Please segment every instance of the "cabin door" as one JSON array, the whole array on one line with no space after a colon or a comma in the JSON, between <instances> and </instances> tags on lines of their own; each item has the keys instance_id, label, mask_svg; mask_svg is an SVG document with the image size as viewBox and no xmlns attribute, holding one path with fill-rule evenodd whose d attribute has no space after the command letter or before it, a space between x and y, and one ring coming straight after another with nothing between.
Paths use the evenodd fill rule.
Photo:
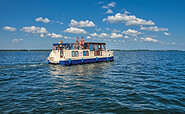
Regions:
<instances>
[{"instance_id":1,"label":"cabin door","mask_svg":"<svg viewBox=\"0 0 185 114\"><path fill-rule=\"evenodd\" d=\"M98 54L99 56L103 54L100 53L102 52L101 49L101 44L98 44Z\"/></svg>"},{"instance_id":2,"label":"cabin door","mask_svg":"<svg viewBox=\"0 0 185 114\"><path fill-rule=\"evenodd\" d=\"M94 45L94 56L100 56L101 52L99 48L99 45L95 44ZM101 45L100 44L100 46L101 46Z\"/></svg>"}]
</instances>

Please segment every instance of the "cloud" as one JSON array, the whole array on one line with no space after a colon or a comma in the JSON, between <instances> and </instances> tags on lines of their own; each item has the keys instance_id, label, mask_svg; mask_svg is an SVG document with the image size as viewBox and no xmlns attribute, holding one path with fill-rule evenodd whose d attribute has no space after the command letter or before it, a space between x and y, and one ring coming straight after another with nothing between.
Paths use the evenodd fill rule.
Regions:
<instances>
[{"instance_id":1,"label":"cloud","mask_svg":"<svg viewBox=\"0 0 185 114\"><path fill-rule=\"evenodd\" d=\"M49 32L45 29L47 28L42 27L30 26L26 27L23 27L21 30L25 32L32 33L38 33L43 34L47 34Z\"/></svg>"},{"instance_id":2,"label":"cloud","mask_svg":"<svg viewBox=\"0 0 185 114\"><path fill-rule=\"evenodd\" d=\"M106 33L102 33L97 37L104 38L105 38L110 36Z\"/></svg>"},{"instance_id":3,"label":"cloud","mask_svg":"<svg viewBox=\"0 0 185 114\"><path fill-rule=\"evenodd\" d=\"M106 9L109 8L105 5L103 5L102 8Z\"/></svg>"},{"instance_id":4,"label":"cloud","mask_svg":"<svg viewBox=\"0 0 185 114\"><path fill-rule=\"evenodd\" d=\"M111 7L115 7L116 3L114 2L110 2L112 3L107 4L107 6Z\"/></svg>"},{"instance_id":5,"label":"cloud","mask_svg":"<svg viewBox=\"0 0 185 114\"><path fill-rule=\"evenodd\" d=\"M61 24L65 24L63 22L57 21L52 20L53 22Z\"/></svg>"},{"instance_id":6,"label":"cloud","mask_svg":"<svg viewBox=\"0 0 185 114\"><path fill-rule=\"evenodd\" d=\"M68 39L77 39L75 38L69 37L67 36L63 36L63 38Z\"/></svg>"},{"instance_id":7,"label":"cloud","mask_svg":"<svg viewBox=\"0 0 185 114\"><path fill-rule=\"evenodd\" d=\"M177 43L170 43L174 45Z\"/></svg>"},{"instance_id":8,"label":"cloud","mask_svg":"<svg viewBox=\"0 0 185 114\"><path fill-rule=\"evenodd\" d=\"M127 38L126 39L130 37L126 36L123 38Z\"/></svg>"},{"instance_id":9,"label":"cloud","mask_svg":"<svg viewBox=\"0 0 185 114\"><path fill-rule=\"evenodd\" d=\"M120 38L124 36L122 34L112 33L111 34L111 38Z\"/></svg>"},{"instance_id":10,"label":"cloud","mask_svg":"<svg viewBox=\"0 0 185 114\"><path fill-rule=\"evenodd\" d=\"M96 26L93 22L88 20L84 21L80 21L78 22L73 19L72 19L70 24L69 25L69 26L80 27L92 27Z\"/></svg>"},{"instance_id":11,"label":"cloud","mask_svg":"<svg viewBox=\"0 0 185 114\"><path fill-rule=\"evenodd\" d=\"M106 30L111 30L108 28L106 28Z\"/></svg>"},{"instance_id":12,"label":"cloud","mask_svg":"<svg viewBox=\"0 0 185 114\"><path fill-rule=\"evenodd\" d=\"M87 34L87 32L83 29L78 28L74 27L69 27L71 28L66 28L68 29L64 30L64 32L78 34Z\"/></svg>"},{"instance_id":13,"label":"cloud","mask_svg":"<svg viewBox=\"0 0 185 114\"><path fill-rule=\"evenodd\" d=\"M16 29L17 28L6 26L2 28L5 30L12 31L12 32L16 30Z\"/></svg>"},{"instance_id":14,"label":"cloud","mask_svg":"<svg viewBox=\"0 0 185 114\"><path fill-rule=\"evenodd\" d=\"M121 33L127 35L132 36L136 36L140 34L144 34L135 30L129 29L126 31L124 31Z\"/></svg>"},{"instance_id":15,"label":"cloud","mask_svg":"<svg viewBox=\"0 0 185 114\"><path fill-rule=\"evenodd\" d=\"M50 38L62 38L63 36L61 34L49 33L45 35L52 37ZM64 38L65 38L65 37L64 36Z\"/></svg>"},{"instance_id":16,"label":"cloud","mask_svg":"<svg viewBox=\"0 0 185 114\"><path fill-rule=\"evenodd\" d=\"M50 36L52 35L49 33L45 35Z\"/></svg>"},{"instance_id":17,"label":"cloud","mask_svg":"<svg viewBox=\"0 0 185 114\"><path fill-rule=\"evenodd\" d=\"M158 36L156 35L144 35L144 37L150 37L153 38Z\"/></svg>"},{"instance_id":18,"label":"cloud","mask_svg":"<svg viewBox=\"0 0 185 114\"><path fill-rule=\"evenodd\" d=\"M113 33L120 32L122 31L114 29L113 29L112 33L113 31Z\"/></svg>"},{"instance_id":19,"label":"cloud","mask_svg":"<svg viewBox=\"0 0 185 114\"><path fill-rule=\"evenodd\" d=\"M47 18L45 18L45 19L41 17L37 18L36 17L35 21L38 22L40 21L44 23L47 23L52 22Z\"/></svg>"},{"instance_id":20,"label":"cloud","mask_svg":"<svg viewBox=\"0 0 185 114\"><path fill-rule=\"evenodd\" d=\"M93 33L89 35L93 36L98 36L98 34L96 33Z\"/></svg>"},{"instance_id":21,"label":"cloud","mask_svg":"<svg viewBox=\"0 0 185 114\"><path fill-rule=\"evenodd\" d=\"M153 26L149 27L140 26L140 30L153 31L168 31L168 28L158 28L157 26Z\"/></svg>"},{"instance_id":22,"label":"cloud","mask_svg":"<svg viewBox=\"0 0 185 114\"><path fill-rule=\"evenodd\" d=\"M51 38L59 38L64 37L60 34L58 34L52 33L51 36Z\"/></svg>"},{"instance_id":23,"label":"cloud","mask_svg":"<svg viewBox=\"0 0 185 114\"><path fill-rule=\"evenodd\" d=\"M129 14L131 13L125 10L124 13L125 14Z\"/></svg>"},{"instance_id":24,"label":"cloud","mask_svg":"<svg viewBox=\"0 0 185 114\"><path fill-rule=\"evenodd\" d=\"M101 31L101 28L97 29L99 28L95 28L96 31Z\"/></svg>"},{"instance_id":25,"label":"cloud","mask_svg":"<svg viewBox=\"0 0 185 114\"><path fill-rule=\"evenodd\" d=\"M107 21L111 23L125 23L126 26L135 25L154 25L155 23L150 20L147 21L136 17L137 16L124 14L118 13L114 16L108 16L108 17L103 19L103 21Z\"/></svg>"},{"instance_id":26,"label":"cloud","mask_svg":"<svg viewBox=\"0 0 185 114\"><path fill-rule=\"evenodd\" d=\"M90 36L85 37L89 39L92 37Z\"/></svg>"},{"instance_id":27,"label":"cloud","mask_svg":"<svg viewBox=\"0 0 185 114\"><path fill-rule=\"evenodd\" d=\"M164 36L165 35L169 36L170 34L171 33L164 32Z\"/></svg>"},{"instance_id":28,"label":"cloud","mask_svg":"<svg viewBox=\"0 0 185 114\"><path fill-rule=\"evenodd\" d=\"M110 9L108 9L106 13L106 14L110 13L110 14L114 12Z\"/></svg>"},{"instance_id":29,"label":"cloud","mask_svg":"<svg viewBox=\"0 0 185 114\"><path fill-rule=\"evenodd\" d=\"M13 39L12 42L17 43L23 40L24 39Z\"/></svg>"},{"instance_id":30,"label":"cloud","mask_svg":"<svg viewBox=\"0 0 185 114\"><path fill-rule=\"evenodd\" d=\"M103 4L103 1L101 1L97 3L102 4Z\"/></svg>"},{"instance_id":31,"label":"cloud","mask_svg":"<svg viewBox=\"0 0 185 114\"><path fill-rule=\"evenodd\" d=\"M113 29L112 33L113 31L114 33L117 32L122 32L119 30Z\"/></svg>"},{"instance_id":32,"label":"cloud","mask_svg":"<svg viewBox=\"0 0 185 114\"><path fill-rule=\"evenodd\" d=\"M40 34L40 37L45 37L44 34Z\"/></svg>"},{"instance_id":33,"label":"cloud","mask_svg":"<svg viewBox=\"0 0 185 114\"><path fill-rule=\"evenodd\" d=\"M149 42L155 42L155 43L160 41L157 40L149 37L145 38L140 38L141 40Z\"/></svg>"}]
</instances>

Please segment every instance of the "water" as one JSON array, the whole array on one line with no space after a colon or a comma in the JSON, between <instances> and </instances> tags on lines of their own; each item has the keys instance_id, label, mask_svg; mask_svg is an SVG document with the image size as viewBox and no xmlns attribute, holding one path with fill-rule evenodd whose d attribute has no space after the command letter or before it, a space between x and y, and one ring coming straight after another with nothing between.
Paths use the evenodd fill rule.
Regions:
<instances>
[{"instance_id":1,"label":"water","mask_svg":"<svg viewBox=\"0 0 185 114\"><path fill-rule=\"evenodd\" d=\"M153 52L145 51L137 52L139 51L127 52L117 51L114 53L115 57L115 61L89 64L68 66L52 65L45 64L46 58L49 54L49 52L0 52L0 113L26 113L30 112L35 113L44 113L48 112L57 113L86 113L90 112L95 113L131 113L135 112L152 113L181 113L185 112L185 52Z\"/></svg>"}]
</instances>

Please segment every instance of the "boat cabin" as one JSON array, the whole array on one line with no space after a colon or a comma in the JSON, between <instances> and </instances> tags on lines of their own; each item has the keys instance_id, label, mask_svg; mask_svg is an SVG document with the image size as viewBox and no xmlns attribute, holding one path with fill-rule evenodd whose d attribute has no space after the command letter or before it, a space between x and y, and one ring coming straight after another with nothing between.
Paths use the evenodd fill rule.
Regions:
<instances>
[{"instance_id":1,"label":"boat cabin","mask_svg":"<svg viewBox=\"0 0 185 114\"><path fill-rule=\"evenodd\" d=\"M103 55L103 51L106 51L106 43L99 43L89 42L85 42L87 43L83 43L85 44L81 46L76 46L76 44L74 43L55 43L53 44L54 48L54 50L56 50L60 51L60 58L61 58L65 55L66 57L66 54L69 58L70 56L72 57L87 56L101 56ZM64 51L66 51L69 53L65 53L64 55Z\"/></svg>"}]
</instances>

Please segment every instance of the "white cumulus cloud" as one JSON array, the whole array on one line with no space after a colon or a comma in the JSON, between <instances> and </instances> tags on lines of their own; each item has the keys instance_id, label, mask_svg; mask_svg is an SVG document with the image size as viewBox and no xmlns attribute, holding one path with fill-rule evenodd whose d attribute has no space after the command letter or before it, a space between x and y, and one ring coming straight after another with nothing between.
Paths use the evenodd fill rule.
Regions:
<instances>
[{"instance_id":1,"label":"white cumulus cloud","mask_svg":"<svg viewBox=\"0 0 185 114\"><path fill-rule=\"evenodd\" d=\"M157 26L153 26L149 27L140 26L140 30L153 31L168 31L168 28L158 28Z\"/></svg>"},{"instance_id":2,"label":"white cumulus cloud","mask_svg":"<svg viewBox=\"0 0 185 114\"><path fill-rule=\"evenodd\" d=\"M48 23L51 22L48 18L44 18L41 17L37 18L34 20L38 22L40 21L44 23Z\"/></svg>"},{"instance_id":3,"label":"white cumulus cloud","mask_svg":"<svg viewBox=\"0 0 185 114\"><path fill-rule=\"evenodd\" d=\"M6 26L2 28L5 30L12 31L12 32L16 30L16 29L17 28Z\"/></svg>"},{"instance_id":4,"label":"white cumulus cloud","mask_svg":"<svg viewBox=\"0 0 185 114\"><path fill-rule=\"evenodd\" d=\"M164 32L164 36L165 35L169 36L170 34L171 33Z\"/></svg>"},{"instance_id":5,"label":"white cumulus cloud","mask_svg":"<svg viewBox=\"0 0 185 114\"><path fill-rule=\"evenodd\" d=\"M115 7L116 3L114 2L110 2L112 3L107 4L107 6L111 7Z\"/></svg>"},{"instance_id":6,"label":"white cumulus cloud","mask_svg":"<svg viewBox=\"0 0 185 114\"><path fill-rule=\"evenodd\" d=\"M135 30L129 29L126 31L124 31L121 33L127 35L132 36L136 36L140 34L144 34Z\"/></svg>"},{"instance_id":7,"label":"white cumulus cloud","mask_svg":"<svg viewBox=\"0 0 185 114\"><path fill-rule=\"evenodd\" d=\"M13 39L12 42L17 43L23 40L24 39Z\"/></svg>"},{"instance_id":8,"label":"white cumulus cloud","mask_svg":"<svg viewBox=\"0 0 185 114\"><path fill-rule=\"evenodd\" d=\"M99 28L95 28L96 31L101 31L101 28L97 29Z\"/></svg>"},{"instance_id":9,"label":"white cumulus cloud","mask_svg":"<svg viewBox=\"0 0 185 114\"><path fill-rule=\"evenodd\" d=\"M47 34L49 32L45 29L47 28L42 27L30 26L26 27L23 27L21 30L25 32L32 33L38 33L43 34Z\"/></svg>"},{"instance_id":10,"label":"white cumulus cloud","mask_svg":"<svg viewBox=\"0 0 185 114\"><path fill-rule=\"evenodd\" d=\"M21 30L25 32L32 33L38 33L43 34L47 34L49 32L45 29L47 28L42 27L30 26L26 27L23 27Z\"/></svg>"},{"instance_id":11,"label":"white cumulus cloud","mask_svg":"<svg viewBox=\"0 0 185 114\"><path fill-rule=\"evenodd\" d=\"M98 34L96 33L93 33L89 35L93 36L98 36Z\"/></svg>"},{"instance_id":12,"label":"white cumulus cloud","mask_svg":"<svg viewBox=\"0 0 185 114\"><path fill-rule=\"evenodd\" d=\"M110 36L106 33L102 33L97 37L104 38L105 38Z\"/></svg>"},{"instance_id":13,"label":"white cumulus cloud","mask_svg":"<svg viewBox=\"0 0 185 114\"><path fill-rule=\"evenodd\" d=\"M154 25L155 23L150 20L147 21L136 17L137 16L124 14L118 13L114 16L108 16L108 17L103 19L103 21L107 21L111 23L126 23L124 24L128 26L133 25Z\"/></svg>"},{"instance_id":14,"label":"white cumulus cloud","mask_svg":"<svg viewBox=\"0 0 185 114\"><path fill-rule=\"evenodd\" d=\"M114 12L110 9L108 9L106 13L107 15L109 13L110 14Z\"/></svg>"},{"instance_id":15,"label":"white cumulus cloud","mask_svg":"<svg viewBox=\"0 0 185 114\"><path fill-rule=\"evenodd\" d=\"M40 34L40 37L45 37L44 34Z\"/></svg>"},{"instance_id":16,"label":"white cumulus cloud","mask_svg":"<svg viewBox=\"0 0 185 114\"><path fill-rule=\"evenodd\" d=\"M124 36L122 34L112 33L111 34L111 38L120 38Z\"/></svg>"},{"instance_id":17,"label":"white cumulus cloud","mask_svg":"<svg viewBox=\"0 0 185 114\"><path fill-rule=\"evenodd\" d=\"M51 36L51 38L59 38L64 37L60 34L58 34L52 33Z\"/></svg>"},{"instance_id":18,"label":"white cumulus cloud","mask_svg":"<svg viewBox=\"0 0 185 114\"><path fill-rule=\"evenodd\" d=\"M109 8L105 5L103 5L102 8L106 9Z\"/></svg>"},{"instance_id":19,"label":"white cumulus cloud","mask_svg":"<svg viewBox=\"0 0 185 114\"><path fill-rule=\"evenodd\" d=\"M76 39L71 37L66 36L65 36L62 38L69 39Z\"/></svg>"},{"instance_id":20,"label":"white cumulus cloud","mask_svg":"<svg viewBox=\"0 0 185 114\"><path fill-rule=\"evenodd\" d=\"M113 33L120 32L122 31L114 29L113 29L112 33L113 31Z\"/></svg>"},{"instance_id":21,"label":"white cumulus cloud","mask_svg":"<svg viewBox=\"0 0 185 114\"><path fill-rule=\"evenodd\" d=\"M64 32L78 34L87 34L87 33L84 29L73 27L69 27L71 28L66 28L68 29L64 30Z\"/></svg>"},{"instance_id":22,"label":"white cumulus cloud","mask_svg":"<svg viewBox=\"0 0 185 114\"><path fill-rule=\"evenodd\" d=\"M126 36L123 38L127 38L126 39L130 37Z\"/></svg>"},{"instance_id":23,"label":"white cumulus cloud","mask_svg":"<svg viewBox=\"0 0 185 114\"><path fill-rule=\"evenodd\" d=\"M149 42L155 42L155 43L160 41L157 40L149 37L145 38L140 38L141 40Z\"/></svg>"},{"instance_id":24,"label":"white cumulus cloud","mask_svg":"<svg viewBox=\"0 0 185 114\"><path fill-rule=\"evenodd\" d=\"M80 22L73 20L75 19L72 19L70 24L69 25L69 26L80 27L92 27L96 26L93 22L88 20L84 21L78 21Z\"/></svg>"},{"instance_id":25,"label":"white cumulus cloud","mask_svg":"<svg viewBox=\"0 0 185 114\"><path fill-rule=\"evenodd\" d=\"M90 36L85 37L89 39L92 37Z\"/></svg>"}]
</instances>

